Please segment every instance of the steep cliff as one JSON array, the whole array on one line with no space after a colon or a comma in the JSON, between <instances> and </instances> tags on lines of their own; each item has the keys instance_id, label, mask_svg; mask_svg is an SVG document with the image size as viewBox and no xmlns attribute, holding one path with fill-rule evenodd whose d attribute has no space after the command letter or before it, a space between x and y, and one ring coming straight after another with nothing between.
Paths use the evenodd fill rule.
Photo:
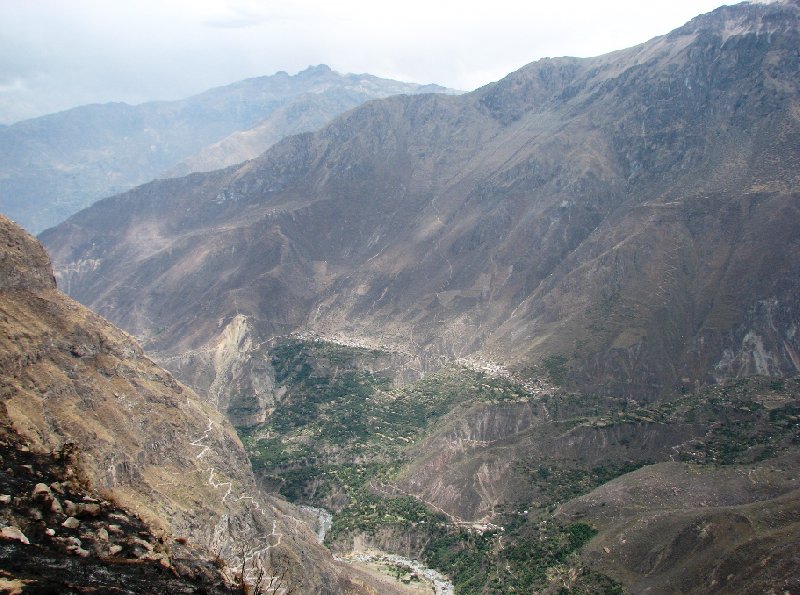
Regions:
<instances>
[{"instance_id":1,"label":"steep cliff","mask_svg":"<svg viewBox=\"0 0 800 595\"><path fill-rule=\"evenodd\" d=\"M335 563L286 502L263 495L256 486L242 445L228 420L146 357L134 339L56 290L48 256L41 245L4 217L0 217L0 394L3 420L24 447L36 453L74 452L73 472L84 488L142 520L151 532L170 542L177 538L197 549L193 555L226 562L231 579L244 560L247 578L255 577L260 564L270 575L285 567L285 586L293 585L305 592L371 592L368 586L357 587ZM165 566L172 564L165 552Z\"/></svg>"}]
</instances>

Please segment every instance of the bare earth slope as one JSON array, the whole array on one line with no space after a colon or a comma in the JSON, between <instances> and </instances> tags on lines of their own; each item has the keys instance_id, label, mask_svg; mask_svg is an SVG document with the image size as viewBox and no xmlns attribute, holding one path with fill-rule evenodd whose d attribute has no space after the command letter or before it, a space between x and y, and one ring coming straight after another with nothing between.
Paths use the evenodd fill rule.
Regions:
<instances>
[{"instance_id":1,"label":"bare earth slope","mask_svg":"<svg viewBox=\"0 0 800 595\"><path fill-rule=\"evenodd\" d=\"M800 498L796 478L799 457L796 453L749 467L707 469L676 463L665 463L645 468L608 483L595 491L563 506L557 515L593 523L600 529L600 535L584 553L584 558L624 581L633 592L662 593L740 593L793 592L800 588L800 576L796 573L800 560Z\"/></svg>"},{"instance_id":2,"label":"bare earth slope","mask_svg":"<svg viewBox=\"0 0 800 595\"><path fill-rule=\"evenodd\" d=\"M301 329L383 345L432 358L483 357L522 368L554 357L565 358L568 382L603 393L651 396L750 373L789 375L800 369L800 300L800 211L797 207L800 168L800 111L797 2L726 6L635 48L591 59L544 59L469 95L400 97L370 103L345 115L317 133L291 137L242 167L149 184L101 202L41 236L52 254L60 284L67 292L141 338L149 349L203 393L224 378L246 390L270 392L248 354L272 337ZM240 340L237 363L222 364L232 336Z\"/></svg>"},{"instance_id":3,"label":"bare earth slope","mask_svg":"<svg viewBox=\"0 0 800 595\"><path fill-rule=\"evenodd\" d=\"M169 539L183 538L208 559L218 556L236 569L245 555L247 574L253 574L260 560L269 574L280 562L289 568L285 580L308 593L371 592L352 583L306 527L291 515L293 509L284 501L267 497L256 487L244 449L231 425L215 409L201 402L197 395L149 360L131 337L56 290L48 257L41 245L4 217L0 217L0 396L3 419L37 453L77 449L78 471L88 487L144 520L151 531Z\"/></svg>"}]
</instances>

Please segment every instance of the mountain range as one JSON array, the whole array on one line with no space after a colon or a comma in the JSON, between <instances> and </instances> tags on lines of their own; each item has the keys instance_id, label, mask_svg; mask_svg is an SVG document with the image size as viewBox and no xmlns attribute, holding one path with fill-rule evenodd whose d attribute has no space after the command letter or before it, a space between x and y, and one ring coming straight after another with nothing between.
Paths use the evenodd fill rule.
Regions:
<instances>
[{"instance_id":1,"label":"mountain range","mask_svg":"<svg viewBox=\"0 0 800 595\"><path fill-rule=\"evenodd\" d=\"M575 389L647 399L749 374L786 375L800 370L799 315L798 111L797 8L794 3L725 7L640 46L592 59L546 59L532 64L491 85L465 95L400 96L362 106L315 133L290 137L249 163L202 175L154 182L97 204L40 237L54 257L57 276L64 290L144 341L145 347L185 378L207 392L216 372L211 361L187 362L217 348L231 334L250 333L252 346L300 330L403 350L431 362L475 357L522 372L562 359L566 382Z\"/></svg>"},{"instance_id":2,"label":"mountain range","mask_svg":"<svg viewBox=\"0 0 800 595\"><path fill-rule=\"evenodd\" d=\"M366 101L399 93L452 92L439 86L404 83L365 74L338 74L325 65L317 65L292 76L285 72L245 80L178 101L151 102L133 106L122 103L83 106L62 112L20 122L0 129L0 210L34 234L60 222L70 215L103 197L120 192L155 178L215 169L255 157L284 136L317 129L338 115Z\"/></svg>"},{"instance_id":3,"label":"mountain range","mask_svg":"<svg viewBox=\"0 0 800 595\"><path fill-rule=\"evenodd\" d=\"M160 371L139 351L147 382L180 387L200 417L175 412L174 423L187 424L192 440L167 442L135 460L154 499L131 502L168 511L186 494L161 478L159 453L176 448L186 476L196 477L185 450L205 442L194 438L206 422L234 482L267 503L273 531L288 536L295 503L325 508L333 514L323 548L304 538L300 520L286 559L312 592L375 588L368 578L381 551L417 559L448 575L458 593L792 592L800 588L800 489L796 486L800 438L800 264L800 76L800 1L723 6L662 37L600 57L541 59L473 93L402 95L365 103L315 131L287 137L250 161L213 171L148 183L99 202L40 235L61 289L138 338L148 356L171 372ZM9 403L26 389L51 408L49 372L70 366L36 357L6 364L15 381ZM39 414L37 409L14 422L30 439L52 435L56 447L76 416ZM40 353L24 346L49 328L44 311L42 329L24 321L6 331L11 351ZM387 564L401 592L420 577L406 562L394 557ZM91 457L111 447L89 417L85 441ZM35 266L36 291L57 302L47 266ZM68 348L109 372L97 349L69 339ZM142 419L131 452L153 442ZM107 488L109 466L100 464L93 482ZM31 278L21 258L7 278ZM221 513L207 481L209 516ZM191 538L215 546L205 526ZM13 308L39 305L29 291ZM331 550L349 565L332 567ZM192 523L177 515L179 531Z\"/></svg>"}]
</instances>

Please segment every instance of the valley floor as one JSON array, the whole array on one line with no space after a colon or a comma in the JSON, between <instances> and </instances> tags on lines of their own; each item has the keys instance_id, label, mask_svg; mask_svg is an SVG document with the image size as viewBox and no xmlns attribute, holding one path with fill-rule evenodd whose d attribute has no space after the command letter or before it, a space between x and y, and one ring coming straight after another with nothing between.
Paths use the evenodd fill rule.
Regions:
<instances>
[{"instance_id":1,"label":"valley floor","mask_svg":"<svg viewBox=\"0 0 800 595\"><path fill-rule=\"evenodd\" d=\"M650 404L573 394L560 389L543 369L538 377L519 380L458 366L446 367L413 383L398 383L381 350L294 339L280 344L269 353L283 397L265 423L240 430L261 483L296 502L323 507L334 513L324 542L341 558L383 574L387 565L399 577L425 574L409 562L416 559L448 576L455 593L557 592L563 588L585 593L617 593L629 588L659 590L680 578L686 592L724 591L727 587L794 589L798 580L798 561L787 546L800 543L800 497L795 480L800 450L800 380L752 379ZM762 570L750 568L747 576L735 570L736 562L757 552L767 561Z\"/></svg>"}]
</instances>

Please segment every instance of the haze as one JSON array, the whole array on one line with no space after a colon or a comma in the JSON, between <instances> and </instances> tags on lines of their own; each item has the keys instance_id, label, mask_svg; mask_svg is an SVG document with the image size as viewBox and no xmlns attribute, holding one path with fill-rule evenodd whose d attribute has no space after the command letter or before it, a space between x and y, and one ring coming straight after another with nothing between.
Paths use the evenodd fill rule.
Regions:
<instances>
[{"instance_id":1,"label":"haze","mask_svg":"<svg viewBox=\"0 0 800 595\"><path fill-rule=\"evenodd\" d=\"M630 46L667 32L699 14L723 4L718 0L619 0L604 2L581 0L521 3L503 0L473 4L455 1L386 3L349 0L332 3L316 0L259 2L255 0L147 0L115 2L96 0L4 0L0 5L0 122L5 124L83 104L110 101L137 103L158 99L175 99L245 78L284 70L292 73L322 62L341 72L365 72L389 78L424 83L433 82L468 91L498 78L540 57L562 55L591 56Z\"/></svg>"}]
</instances>

